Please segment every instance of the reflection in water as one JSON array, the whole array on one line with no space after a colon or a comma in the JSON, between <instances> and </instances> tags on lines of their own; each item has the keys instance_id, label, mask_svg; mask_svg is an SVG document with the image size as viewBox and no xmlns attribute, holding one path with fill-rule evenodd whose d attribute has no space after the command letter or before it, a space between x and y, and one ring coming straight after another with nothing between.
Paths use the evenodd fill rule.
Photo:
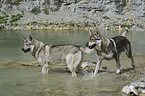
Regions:
<instances>
[{"instance_id":1,"label":"reflection in water","mask_svg":"<svg viewBox=\"0 0 145 96\"><path fill-rule=\"evenodd\" d=\"M99 95L102 96L113 96L111 95L117 96L121 96L120 90L121 90L123 86L127 84L127 83L131 81L116 80L117 76L115 73L116 68L114 60L107 62L109 61L103 61L102 66L106 66L108 68L106 72L101 72L96 76L92 77L91 72L87 74L78 73L78 77L71 77L71 73L66 70L64 65L60 67L58 66L52 66L52 67L47 75L42 75L41 72L41 67L33 66L22 66L22 64L38 64L38 62L30 55L32 54L25 54L20 50L23 45L23 39L22 41L23 36L27 36L27 38L30 34L35 38L47 44L72 44L84 46L87 41L88 41L89 37L89 33L87 32L57 32L51 31L53 32L43 31L12 31L8 30L10 31L1 31L0 34L0 90L0 95L5 96L61 96L95 96ZM127 37L128 37L131 42L136 64L136 66L144 66L142 65L145 64L144 56L145 57L144 53L145 45L145 33L143 32L130 32ZM131 65L128 59L125 54L122 54L121 58L121 62L122 68L129 68L132 66ZM104 37L108 37L110 38L120 34L117 32L102 32L102 33ZM85 53L85 60L94 61L96 60L95 54L87 55Z\"/></svg>"}]
</instances>

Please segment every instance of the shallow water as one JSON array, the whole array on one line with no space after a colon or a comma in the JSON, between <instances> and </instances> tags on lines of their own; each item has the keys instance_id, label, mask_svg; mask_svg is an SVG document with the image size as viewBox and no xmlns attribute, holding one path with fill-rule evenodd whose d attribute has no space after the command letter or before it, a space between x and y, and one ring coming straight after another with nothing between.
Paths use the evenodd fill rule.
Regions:
<instances>
[{"instance_id":1,"label":"shallow water","mask_svg":"<svg viewBox=\"0 0 145 96\"><path fill-rule=\"evenodd\" d=\"M77 77L71 77L71 73L67 70L66 71L65 66L54 66L50 69L48 74L46 75L41 74L41 67L33 66L22 66L22 64L33 64L37 65L39 63L30 55L32 54L25 54L20 50L23 46L23 36L27 36L27 37L31 34L34 38L44 42L44 43L49 44L73 44L77 45L84 46L86 42L87 42L89 37L89 33L85 31L78 32L74 32L64 31L63 32L59 31L58 32L54 31L50 32L51 31L17 31L10 30L6 31L1 31L0 34L0 96L123 96L123 95L120 91L124 85L128 84L131 81L122 81L117 79L117 75L115 73L116 69L115 62L114 60L107 62L109 61L103 61L102 66L108 67L106 71L100 71L97 76L92 76L92 72L87 73L87 74L80 73L79 72ZM133 31L129 33L128 34L127 38L128 37L132 44L132 48L137 68L138 67L144 66L145 62L144 57L145 59L145 51L144 53L145 47L145 32ZM121 59L122 69L127 68L131 68L130 60L127 57L124 53L121 55ZM115 31L117 32L102 32L102 33L104 37L108 37L110 38L114 36L120 35L120 32ZM91 61L95 61L96 59L95 54L90 54L92 55L85 55L85 60Z\"/></svg>"}]
</instances>

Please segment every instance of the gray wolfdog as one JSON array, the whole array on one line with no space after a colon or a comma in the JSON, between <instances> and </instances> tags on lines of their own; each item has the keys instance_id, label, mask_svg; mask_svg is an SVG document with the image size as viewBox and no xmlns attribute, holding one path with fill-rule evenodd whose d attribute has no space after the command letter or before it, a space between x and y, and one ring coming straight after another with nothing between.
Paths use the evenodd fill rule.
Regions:
<instances>
[{"instance_id":1,"label":"gray wolfdog","mask_svg":"<svg viewBox=\"0 0 145 96\"><path fill-rule=\"evenodd\" d=\"M72 74L72 76L76 76L76 69L80 70L82 62L83 57L83 53L82 50L84 50L84 47L80 47L75 45L47 45L42 42L39 41L32 38L32 36L29 36L29 38L24 37L24 48L22 48L22 50L24 53L31 52L32 56L33 56L41 63L42 67L42 73L48 73L49 67L52 63L52 65L54 64L63 62L67 64L68 67Z\"/></svg>"},{"instance_id":2,"label":"gray wolfdog","mask_svg":"<svg viewBox=\"0 0 145 96\"><path fill-rule=\"evenodd\" d=\"M125 52L129 58L130 58L132 63L132 67L135 68L134 60L132 54L131 46L130 41L125 37L125 33L128 31L123 32L122 36L117 36L110 39L108 38L104 38L97 29L96 32L92 32L90 29L89 33L90 31L90 38L88 43L86 43L86 46L90 48L90 49L94 49L96 50L97 62L97 63L94 73L95 76L98 71L100 66L103 59L109 60L114 59L116 60L116 64L117 68L116 74L120 74L121 73L120 68L120 62L119 57L121 53L125 51Z\"/></svg>"}]
</instances>

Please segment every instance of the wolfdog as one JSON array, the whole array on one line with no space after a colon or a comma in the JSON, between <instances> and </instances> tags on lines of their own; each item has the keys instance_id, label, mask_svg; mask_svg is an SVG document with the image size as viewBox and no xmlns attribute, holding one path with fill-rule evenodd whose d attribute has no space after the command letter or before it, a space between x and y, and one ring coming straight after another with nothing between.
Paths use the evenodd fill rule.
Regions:
<instances>
[{"instance_id":1,"label":"wolfdog","mask_svg":"<svg viewBox=\"0 0 145 96\"><path fill-rule=\"evenodd\" d=\"M72 74L72 76L76 76L76 69L80 70L81 64L82 64L83 54L82 50L85 49L75 45L47 45L42 42L39 41L32 38L32 36L29 36L29 38L24 37L24 48L22 48L22 51L24 51L24 53L31 52L32 56L33 56L41 63L42 67L42 73L48 73L49 67L51 65L58 63L58 64L62 62L66 63L68 67Z\"/></svg>"},{"instance_id":2,"label":"wolfdog","mask_svg":"<svg viewBox=\"0 0 145 96\"><path fill-rule=\"evenodd\" d=\"M117 36L110 39L108 38L104 38L97 29L96 32L91 32L93 31L89 30L90 34L90 37L89 42L86 43L86 46L90 48L91 49L92 49L96 50L97 62L96 67L94 73L95 76L97 72L98 72L99 68L101 65L101 63L103 59L110 60L114 59L116 60L116 64L117 68L116 74L120 74L121 73L120 68L120 62L119 58L121 53L125 51L126 55L130 58L132 63L132 67L135 68L134 60L132 55L131 44L129 40L125 37L125 32L126 34L127 30L124 32L123 32L122 36Z\"/></svg>"}]
</instances>

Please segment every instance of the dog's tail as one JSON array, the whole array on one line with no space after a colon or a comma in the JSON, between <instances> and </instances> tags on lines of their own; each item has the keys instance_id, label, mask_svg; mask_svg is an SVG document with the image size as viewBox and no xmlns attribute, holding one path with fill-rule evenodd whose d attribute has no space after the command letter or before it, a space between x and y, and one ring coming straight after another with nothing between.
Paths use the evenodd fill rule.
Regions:
<instances>
[{"instance_id":1,"label":"dog's tail","mask_svg":"<svg viewBox=\"0 0 145 96\"><path fill-rule=\"evenodd\" d=\"M126 27L124 33L123 31L122 36L126 37L126 35L128 31L128 27Z\"/></svg>"}]
</instances>

